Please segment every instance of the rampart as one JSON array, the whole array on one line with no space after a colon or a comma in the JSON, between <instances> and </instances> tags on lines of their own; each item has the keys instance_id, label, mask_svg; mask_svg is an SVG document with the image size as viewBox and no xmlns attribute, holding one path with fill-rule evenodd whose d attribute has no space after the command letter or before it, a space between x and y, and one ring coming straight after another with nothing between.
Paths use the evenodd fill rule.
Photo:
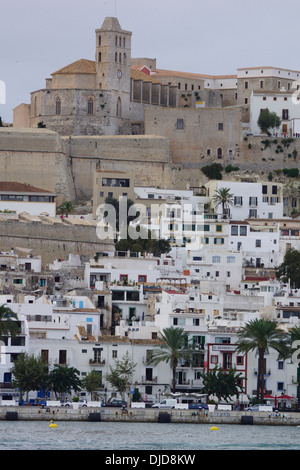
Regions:
<instances>
[{"instance_id":1,"label":"rampart","mask_svg":"<svg viewBox=\"0 0 300 470\"><path fill-rule=\"evenodd\" d=\"M22 216L8 217L4 215L0 215L0 247L2 251L7 251L16 247L31 249L33 255L40 255L44 266L52 262L56 259L64 259L68 258L69 254L87 255L91 257L95 256L95 252L108 251L114 251L114 245L108 240L101 240L97 237L96 228L96 221L92 222L72 219L65 219L45 217L38 217Z\"/></svg>"},{"instance_id":2,"label":"rampart","mask_svg":"<svg viewBox=\"0 0 300 470\"><path fill-rule=\"evenodd\" d=\"M95 169L134 171L135 177L135 184L141 186L169 187L172 183L170 164L171 163L169 139L157 136L132 136L60 137L57 133L44 129L25 129L4 128L0 130L0 167L1 179L7 181L15 181L28 184L58 193L57 203L61 204L62 200L87 199L92 198L93 190L93 173Z\"/></svg>"}]
</instances>

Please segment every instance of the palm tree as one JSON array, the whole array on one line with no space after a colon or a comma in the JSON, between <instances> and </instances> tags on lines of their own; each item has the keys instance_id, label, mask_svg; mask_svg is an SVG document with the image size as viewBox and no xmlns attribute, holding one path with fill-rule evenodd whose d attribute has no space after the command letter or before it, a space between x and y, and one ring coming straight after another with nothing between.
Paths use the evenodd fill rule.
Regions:
<instances>
[{"instance_id":1,"label":"palm tree","mask_svg":"<svg viewBox=\"0 0 300 470\"><path fill-rule=\"evenodd\" d=\"M192 347L188 345L188 333L182 328L176 328L172 326L171 327L163 329L163 332L161 333L160 344L158 345L158 349L153 351L151 356L150 363L157 365L161 362L169 363L172 370L172 390L175 394L176 376L176 368L178 364L181 360L191 361L193 353L195 353L195 351Z\"/></svg>"},{"instance_id":2,"label":"palm tree","mask_svg":"<svg viewBox=\"0 0 300 470\"><path fill-rule=\"evenodd\" d=\"M216 190L215 194L212 199L214 204L215 204L216 209L220 204L222 207L222 215L224 216L226 211L227 210L229 205L233 205L234 199L234 195L230 193L230 189L228 188L221 188L217 190Z\"/></svg>"},{"instance_id":3,"label":"palm tree","mask_svg":"<svg viewBox=\"0 0 300 470\"><path fill-rule=\"evenodd\" d=\"M58 212L62 214L65 214L67 218L69 214L73 209L73 205L72 201L64 201L58 208Z\"/></svg>"},{"instance_id":4,"label":"palm tree","mask_svg":"<svg viewBox=\"0 0 300 470\"><path fill-rule=\"evenodd\" d=\"M290 354L289 354L292 358L292 363L297 363L298 367L298 375L297 373L298 381L298 404L297 406L299 410L300 408L300 360L299 356L300 336L300 326L298 325L297 325L290 330L289 335L289 350Z\"/></svg>"},{"instance_id":5,"label":"palm tree","mask_svg":"<svg viewBox=\"0 0 300 470\"><path fill-rule=\"evenodd\" d=\"M263 318L252 320L246 324L244 328L237 333L238 339L236 352L242 352L247 353L250 351L257 349L258 355L257 396L257 398L263 403L264 389L264 354L267 353L270 348L274 349L279 353L279 357L283 357L286 353L286 342L287 336L282 330L278 329L275 322Z\"/></svg>"},{"instance_id":6,"label":"palm tree","mask_svg":"<svg viewBox=\"0 0 300 470\"><path fill-rule=\"evenodd\" d=\"M20 326L19 326L17 314L13 312L10 308L4 304L0 306L0 339L4 336L8 335L14 337L18 334L20 330Z\"/></svg>"}]
</instances>

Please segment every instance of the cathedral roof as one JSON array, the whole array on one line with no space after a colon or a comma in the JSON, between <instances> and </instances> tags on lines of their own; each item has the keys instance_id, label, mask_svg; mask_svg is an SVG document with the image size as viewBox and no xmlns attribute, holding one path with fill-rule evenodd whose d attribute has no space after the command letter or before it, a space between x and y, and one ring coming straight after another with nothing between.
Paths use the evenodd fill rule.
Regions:
<instances>
[{"instance_id":1,"label":"cathedral roof","mask_svg":"<svg viewBox=\"0 0 300 470\"><path fill-rule=\"evenodd\" d=\"M95 61L84 59L80 59L62 68L51 74L51 75L60 74L96 74L96 70ZM137 80L150 81L155 83L159 83L157 79L139 70L132 68L131 71L131 78Z\"/></svg>"},{"instance_id":2,"label":"cathedral roof","mask_svg":"<svg viewBox=\"0 0 300 470\"><path fill-rule=\"evenodd\" d=\"M53 73L52 74L52 75L57 74L96 74L95 61L84 59L80 59L64 67Z\"/></svg>"}]
</instances>

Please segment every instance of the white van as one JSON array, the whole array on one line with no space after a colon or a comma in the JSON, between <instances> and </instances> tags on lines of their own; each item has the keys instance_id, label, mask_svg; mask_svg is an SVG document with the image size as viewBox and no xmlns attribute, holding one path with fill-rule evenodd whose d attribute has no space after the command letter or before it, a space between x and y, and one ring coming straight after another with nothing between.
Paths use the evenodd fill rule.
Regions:
<instances>
[{"instance_id":1,"label":"white van","mask_svg":"<svg viewBox=\"0 0 300 470\"><path fill-rule=\"evenodd\" d=\"M177 400L175 399L165 399L160 402L161 403L154 403L156 404L152 405L152 408L167 409L174 409L177 404Z\"/></svg>"}]
</instances>

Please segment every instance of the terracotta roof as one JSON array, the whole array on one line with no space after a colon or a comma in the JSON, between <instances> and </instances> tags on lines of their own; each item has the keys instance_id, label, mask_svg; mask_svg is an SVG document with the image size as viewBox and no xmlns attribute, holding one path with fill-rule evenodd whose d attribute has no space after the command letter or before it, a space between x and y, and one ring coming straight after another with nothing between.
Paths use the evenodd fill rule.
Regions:
<instances>
[{"instance_id":1,"label":"terracotta roof","mask_svg":"<svg viewBox=\"0 0 300 470\"><path fill-rule=\"evenodd\" d=\"M131 68L131 78L135 79L136 80L141 80L143 81L155 83L159 83L159 81L154 77L145 73L145 72Z\"/></svg>"},{"instance_id":2,"label":"terracotta roof","mask_svg":"<svg viewBox=\"0 0 300 470\"><path fill-rule=\"evenodd\" d=\"M21 183L15 182L6 182L0 181L0 192L10 192L17 193L15 192L22 193L20 192L25 193L23 192L30 193L41 193L54 194L49 191L29 185Z\"/></svg>"},{"instance_id":3,"label":"terracotta roof","mask_svg":"<svg viewBox=\"0 0 300 470\"><path fill-rule=\"evenodd\" d=\"M93 61L85 59L80 59L60 69L53 73L52 74L52 75L59 74L95 74L96 72L95 61Z\"/></svg>"},{"instance_id":4,"label":"terracotta roof","mask_svg":"<svg viewBox=\"0 0 300 470\"><path fill-rule=\"evenodd\" d=\"M176 71L160 69L157 69L153 71L153 76L157 75L158 76L175 76L187 78L202 79L207 79L205 78L212 79L220 79L233 78L237 78L237 75L211 75L192 73Z\"/></svg>"}]
</instances>

